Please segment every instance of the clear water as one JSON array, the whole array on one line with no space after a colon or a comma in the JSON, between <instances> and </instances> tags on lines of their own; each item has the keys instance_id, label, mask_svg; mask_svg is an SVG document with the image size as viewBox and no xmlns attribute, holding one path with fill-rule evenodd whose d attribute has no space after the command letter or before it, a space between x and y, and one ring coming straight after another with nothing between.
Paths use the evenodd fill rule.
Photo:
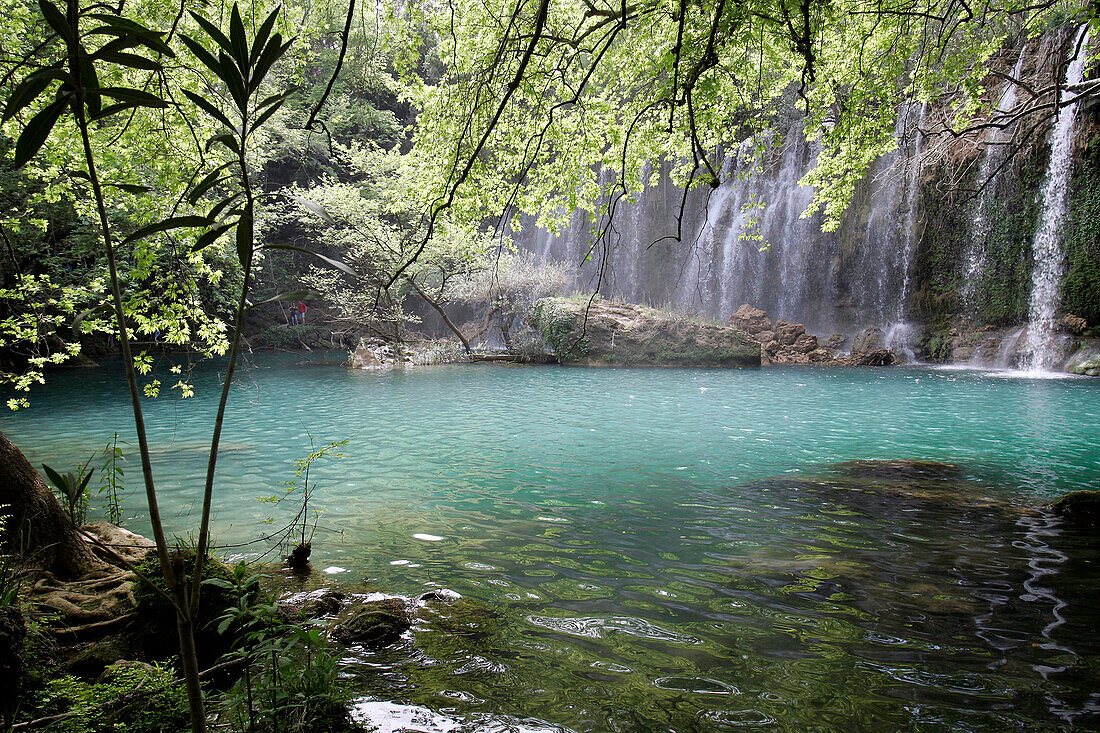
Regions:
<instances>
[{"instance_id":1,"label":"clear water","mask_svg":"<svg viewBox=\"0 0 1100 733\"><path fill-rule=\"evenodd\" d=\"M1067 530L1036 507L1069 490L1100 487L1100 381L1038 380L919 368L851 370L797 369L715 371L481 366L450 366L381 373L299 362L300 355L258 355L233 394L214 512L218 539L229 546L256 538L276 509L255 499L277 493L309 446L347 438L346 459L327 459L314 467L324 524L341 530L316 536L314 565L337 570L331 580L414 597L438 586L456 591L494 617L469 634L441 634L427 621L394 649L354 652L345 668L366 697L359 710L387 730L723 731L728 730L989 730L1100 726L1097 552L1090 539ZM71 467L131 425L122 382L110 368L55 373L27 411L3 416L0 428L37 463ZM196 369L198 398L147 400L163 509L176 533L185 534L193 523L216 395L213 366ZM958 472L865 465L829 468L853 459L915 459L956 463ZM132 529L143 531L141 496L131 490L126 506ZM132 450L126 481L137 489L136 456Z\"/></svg>"}]
</instances>

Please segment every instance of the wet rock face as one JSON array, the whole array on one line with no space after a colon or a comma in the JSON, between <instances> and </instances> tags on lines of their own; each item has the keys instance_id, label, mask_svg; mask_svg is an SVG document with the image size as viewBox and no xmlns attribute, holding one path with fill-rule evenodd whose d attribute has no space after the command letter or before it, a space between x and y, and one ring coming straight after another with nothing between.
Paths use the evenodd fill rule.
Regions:
<instances>
[{"instance_id":1,"label":"wet rock face","mask_svg":"<svg viewBox=\"0 0 1100 733\"><path fill-rule=\"evenodd\" d=\"M857 335L854 340L851 354L869 354L886 350L886 344L885 333L879 328L875 326L870 326Z\"/></svg>"},{"instance_id":2,"label":"wet rock face","mask_svg":"<svg viewBox=\"0 0 1100 733\"><path fill-rule=\"evenodd\" d=\"M736 312L729 317L729 325L754 335L772 330L772 324L765 311L746 303L741 305Z\"/></svg>"},{"instance_id":3,"label":"wet rock face","mask_svg":"<svg viewBox=\"0 0 1100 733\"><path fill-rule=\"evenodd\" d=\"M637 305L599 300L548 298L537 302L530 316L531 323L553 350L561 363L589 365L631 365L709 367L760 366L760 345L750 334L738 328L703 321L684 314L660 311Z\"/></svg>"},{"instance_id":4,"label":"wet rock face","mask_svg":"<svg viewBox=\"0 0 1100 733\"><path fill-rule=\"evenodd\" d=\"M346 645L359 644L369 647L383 647L396 641L411 627L412 622L404 600L397 598L387 598L381 600L366 602L351 609L339 619L333 627L330 635L333 640Z\"/></svg>"}]
</instances>

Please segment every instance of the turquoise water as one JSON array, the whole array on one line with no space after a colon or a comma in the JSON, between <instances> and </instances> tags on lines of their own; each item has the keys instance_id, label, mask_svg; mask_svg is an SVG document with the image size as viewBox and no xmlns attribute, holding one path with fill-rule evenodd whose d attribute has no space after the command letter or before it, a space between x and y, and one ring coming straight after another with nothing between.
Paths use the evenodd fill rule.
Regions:
<instances>
[{"instance_id":1,"label":"turquoise water","mask_svg":"<svg viewBox=\"0 0 1100 733\"><path fill-rule=\"evenodd\" d=\"M414 597L435 587L453 590L490 610L496 620L474 636L434 633L427 623L393 650L353 653L346 669L366 697L361 710L378 721L417 719L422 730L627 730L859 729L986 730L1100 725L1100 643L1093 618L1098 599L1094 545L1033 508L1069 490L1100 487L1100 381L1038 380L926 369L756 370L567 369L551 367L449 366L376 373L301 361L302 355L263 354L244 371L233 394L219 470L214 530L228 553L253 554L261 545L246 545L289 511L256 500L279 492L311 445L346 439L345 459L325 458L312 469L322 516L313 559L335 581ZM37 463L72 467L131 424L122 382L110 368L56 373L23 413L4 415L0 428ZM197 398L146 400L158 483L171 531L186 535L196 512L216 394L213 366L196 369ZM947 461L959 470L911 477L829 465L857 459ZM125 507L136 532L144 528L141 496L131 489ZM126 482L138 490L136 451L131 450Z\"/></svg>"}]
</instances>

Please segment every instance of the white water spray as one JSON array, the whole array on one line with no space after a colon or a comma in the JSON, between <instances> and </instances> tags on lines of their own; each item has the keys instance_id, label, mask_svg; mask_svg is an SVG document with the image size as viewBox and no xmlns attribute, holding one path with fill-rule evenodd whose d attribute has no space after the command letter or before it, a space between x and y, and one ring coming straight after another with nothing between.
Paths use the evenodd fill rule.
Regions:
<instances>
[{"instance_id":1,"label":"white water spray","mask_svg":"<svg viewBox=\"0 0 1100 733\"><path fill-rule=\"evenodd\" d=\"M1047 173L1041 196L1041 220L1033 242L1033 286L1029 303L1029 322L1022 366L1026 372L1046 372L1057 366L1058 357L1055 333L1055 319L1064 267L1064 254L1061 241L1061 230L1066 211L1067 194L1072 161L1073 135L1076 119L1076 105L1071 103L1061 108L1050 136L1051 150ZM1084 25L1076 38L1074 48L1082 49L1075 60L1067 66L1064 86L1079 84L1083 79L1087 58L1088 26Z\"/></svg>"}]
</instances>

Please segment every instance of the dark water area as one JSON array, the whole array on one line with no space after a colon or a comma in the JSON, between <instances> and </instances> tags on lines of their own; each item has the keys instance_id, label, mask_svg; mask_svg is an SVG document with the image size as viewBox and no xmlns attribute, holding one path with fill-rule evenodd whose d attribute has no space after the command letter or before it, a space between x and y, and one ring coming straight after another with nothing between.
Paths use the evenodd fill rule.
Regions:
<instances>
[{"instance_id":1,"label":"dark water area","mask_svg":"<svg viewBox=\"0 0 1100 733\"><path fill-rule=\"evenodd\" d=\"M314 467L324 527L315 540L314 567L333 584L414 598L429 590L448 590L463 596L452 612L419 604L413 631L388 650L350 649L344 671L363 696L357 711L385 731L1049 730L1100 727L1099 557L1092 531L1072 530L1042 507L1072 489L1100 488L1100 384L1084 379L1040 380L921 368L850 370L689 370L455 366L391 372L350 371L336 365L300 364L298 355L259 355L238 381L226 430L214 512L219 542L234 546L255 538L282 509L256 500L278 492L310 445L348 439L344 459L326 458ZM0 428L37 463L74 467L118 431L132 441L122 383L106 369L58 373L23 412L3 416ZM195 371L196 398L147 400L156 471L173 532L184 535L194 523L215 399L214 365ZM135 451L129 451L127 526L144 531ZM225 552L249 555L251 544Z\"/></svg>"}]
</instances>

